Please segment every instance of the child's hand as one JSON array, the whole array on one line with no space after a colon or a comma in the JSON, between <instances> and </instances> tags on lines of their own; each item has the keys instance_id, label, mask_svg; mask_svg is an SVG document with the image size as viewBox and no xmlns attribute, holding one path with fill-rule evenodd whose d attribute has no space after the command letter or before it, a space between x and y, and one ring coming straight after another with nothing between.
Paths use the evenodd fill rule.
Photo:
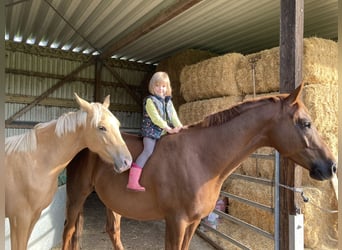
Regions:
<instances>
[{"instance_id":1,"label":"child's hand","mask_svg":"<svg viewBox=\"0 0 342 250\"><path fill-rule=\"evenodd\" d=\"M183 127L177 127L173 128L168 127L164 128L167 132L167 133L172 134L178 133L182 128Z\"/></svg>"}]
</instances>

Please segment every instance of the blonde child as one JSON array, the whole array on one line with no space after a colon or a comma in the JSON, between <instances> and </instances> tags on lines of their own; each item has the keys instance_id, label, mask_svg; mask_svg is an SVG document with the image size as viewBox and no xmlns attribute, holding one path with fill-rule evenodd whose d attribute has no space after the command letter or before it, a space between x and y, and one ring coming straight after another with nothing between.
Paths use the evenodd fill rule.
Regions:
<instances>
[{"instance_id":1,"label":"blonde child","mask_svg":"<svg viewBox=\"0 0 342 250\"><path fill-rule=\"evenodd\" d=\"M139 181L143 167L153 152L155 147L156 141L162 136L167 133L171 134L178 133L183 127L183 126L179 119L171 99L172 93L170 81L168 74L164 72L156 72L152 77L149 83L149 89L150 95L145 98L143 104L143 113L142 128L143 144L144 148L141 154L137 157L136 162L133 163L130 170L127 188L136 191L145 191L145 188L140 185Z\"/></svg>"}]
</instances>

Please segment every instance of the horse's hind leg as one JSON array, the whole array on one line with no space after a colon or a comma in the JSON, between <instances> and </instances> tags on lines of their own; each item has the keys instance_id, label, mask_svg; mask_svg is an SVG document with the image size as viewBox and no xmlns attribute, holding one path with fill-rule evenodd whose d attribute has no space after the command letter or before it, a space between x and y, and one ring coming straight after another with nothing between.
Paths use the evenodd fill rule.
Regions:
<instances>
[{"instance_id":1,"label":"horse's hind leg","mask_svg":"<svg viewBox=\"0 0 342 250\"><path fill-rule=\"evenodd\" d=\"M191 240L200 222L200 220L198 220L191 224L187 227L185 232L183 241L182 245L182 249L189 249Z\"/></svg>"},{"instance_id":2,"label":"horse's hind leg","mask_svg":"<svg viewBox=\"0 0 342 250\"><path fill-rule=\"evenodd\" d=\"M106 207L106 230L112 242L113 246L115 250L122 250L124 249L121 241L121 233L120 229L121 219L121 215L118 214Z\"/></svg>"}]
</instances>

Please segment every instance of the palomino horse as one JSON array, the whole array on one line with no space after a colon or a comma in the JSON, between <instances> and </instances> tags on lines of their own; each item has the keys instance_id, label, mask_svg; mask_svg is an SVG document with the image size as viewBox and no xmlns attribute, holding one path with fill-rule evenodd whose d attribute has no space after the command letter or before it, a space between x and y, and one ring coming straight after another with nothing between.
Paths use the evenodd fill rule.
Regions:
<instances>
[{"instance_id":1,"label":"palomino horse","mask_svg":"<svg viewBox=\"0 0 342 250\"><path fill-rule=\"evenodd\" d=\"M5 147L5 215L9 218L11 233L11 250L22 250L26 249L31 232L43 209L49 205L57 188L57 177L77 153L86 147L98 154L104 161L114 165L117 172L125 171L131 166L132 158L119 130L119 121L109 110L109 96L107 96L103 104L97 103L89 103L75 95L81 110L65 114L53 121L36 125L34 129L25 134L6 138Z\"/></svg>"},{"instance_id":2,"label":"palomino horse","mask_svg":"<svg viewBox=\"0 0 342 250\"><path fill-rule=\"evenodd\" d=\"M116 174L112 171L111 165L104 162L94 154L85 150L76 156L67 168L67 209L66 222L63 235L63 249L78 249L78 233L80 229L76 224L80 218L83 204L88 195L95 189L96 193L107 208L107 229L115 249L123 249L120 239L120 216L140 220L165 220L166 225L165 238L165 249L188 249L192 237L201 219L208 215L214 208L223 182L239 165L242 161L258 148L265 146L274 147L283 155L310 171L311 177L318 180L330 179L336 172L336 164L332 154L317 132L304 105L299 99L302 87L298 87L291 95L282 95L245 102L229 109L209 116L199 123L177 134L165 136L160 139L154 152L144 168L140 183L146 188L146 192L133 192L126 189L128 173ZM142 151L142 140L137 136L124 134L123 137L134 158Z\"/></svg>"}]
</instances>

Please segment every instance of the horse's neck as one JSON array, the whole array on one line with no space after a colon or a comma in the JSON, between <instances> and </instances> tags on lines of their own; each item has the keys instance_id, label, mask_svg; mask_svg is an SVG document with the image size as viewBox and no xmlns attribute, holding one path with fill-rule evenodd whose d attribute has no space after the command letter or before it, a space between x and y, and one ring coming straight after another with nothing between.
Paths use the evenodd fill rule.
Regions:
<instances>
[{"instance_id":1,"label":"horse's neck","mask_svg":"<svg viewBox=\"0 0 342 250\"><path fill-rule=\"evenodd\" d=\"M50 166L59 166L63 169L66 164L81 150L85 148L85 144L82 138L83 129L82 127L78 127L75 132L68 132L59 137L55 132L55 124L51 124L51 125L37 130L37 141L38 143L36 153L39 157L39 159L44 159L45 163ZM45 155L47 157L42 157Z\"/></svg>"},{"instance_id":2,"label":"horse's neck","mask_svg":"<svg viewBox=\"0 0 342 250\"><path fill-rule=\"evenodd\" d=\"M212 150L215 156L216 168L214 166L213 171L217 172L224 179L238 167L241 162L257 149L268 144L267 131L271 119L274 113L266 107L264 107L265 111L261 110L257 112L249 111L219 126L207 128L207 135L203 135L208 138L208 142L205 154L210 153L207 151Z\"/></svg>"}]
</instances>

